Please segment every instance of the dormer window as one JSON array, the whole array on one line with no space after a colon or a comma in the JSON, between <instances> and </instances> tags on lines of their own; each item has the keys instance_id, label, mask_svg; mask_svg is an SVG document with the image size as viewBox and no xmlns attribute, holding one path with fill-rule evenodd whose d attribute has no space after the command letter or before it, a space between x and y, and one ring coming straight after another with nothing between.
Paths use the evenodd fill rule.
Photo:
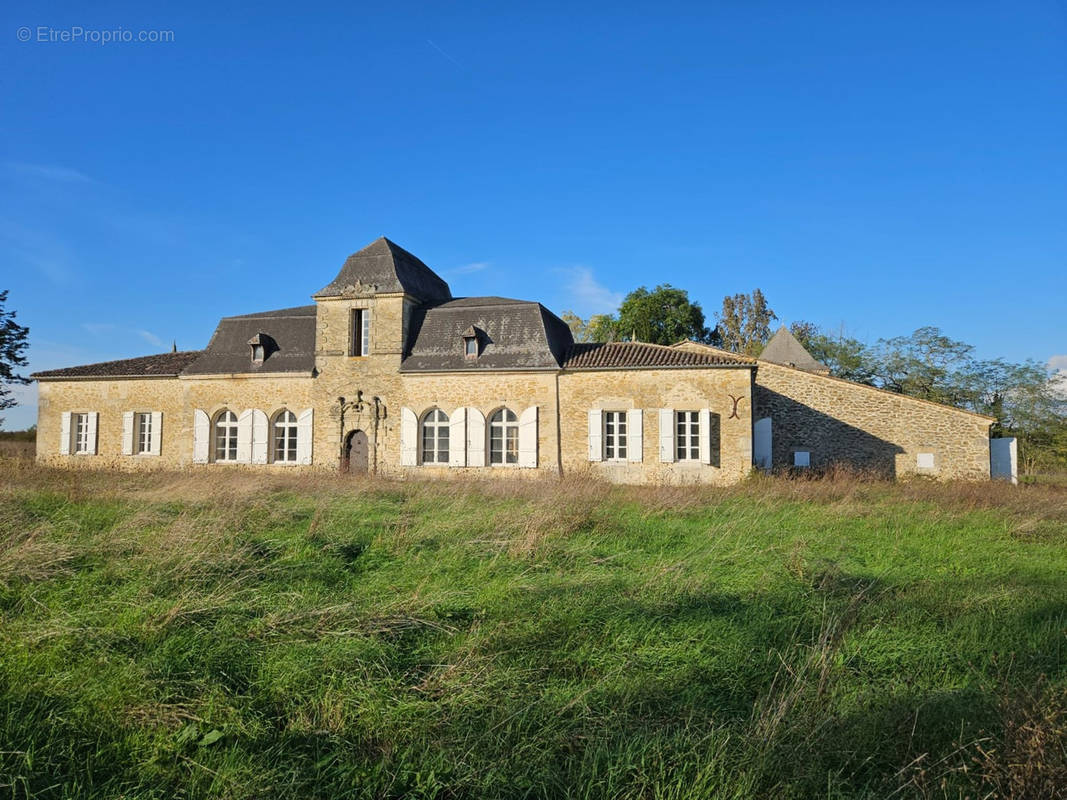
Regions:
<instances>
[{"instance_id":1,"label":"dormer window","mask_svg":"<svg viewBox=\"0 0 1067 800\"><path fill-rule=\"evenodd\" d=\"M467 359L476 359L479 354L479 342L477 329L471 326L462 335L464 346L464 354Z\"/></svg>"},{"instance_id":2,"label":"dormer window","mask_svg":"<svg viewBox=\"0 0 1067 800\"><path fill-rule=\"evenodd\" d=\"M269 335L262 333L258 333L248 341L251 360L254 366L262 365L269 353L277 349L276 347L272 347L273 341Z\"/></svg>"}]
</instances>

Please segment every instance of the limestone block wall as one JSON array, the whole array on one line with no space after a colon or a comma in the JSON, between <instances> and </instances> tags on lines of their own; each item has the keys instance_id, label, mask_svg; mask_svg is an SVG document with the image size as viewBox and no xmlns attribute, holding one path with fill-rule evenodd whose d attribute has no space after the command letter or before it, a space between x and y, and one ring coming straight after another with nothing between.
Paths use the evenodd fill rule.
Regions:
<instances>
[{"instance_id":1,"label":"limestone block wall","mask_svg":"<svg viewBox=\"0 0 1067 800\"><path fill-rule=\"evenodd\" d=\"M191 412L186 415L181 382L176 378L156 378L152 379L129 379L40 381L36 457L39 463L73 468L94 467L129 469L175 468L189 462L191 455ZM162 422L160 455L122 455L123 413L127 411L162 413ZM64 455L60 454L61 422L63 412L98 414L96 455Z\"/></svg>"},{"instance_id":2,"label":"limestone block wall","mask_svg":"<svg viewBox=\"0 0 1067 800\"><path fill-rule=\"evenodd\" d=\"M51 465L132 469L175 468L192 465L194 409L203 409L212 417L226 407L238 414L246 408L258 408L270 417L285 407L297 414L312 406L312 378L308 376L257 376L248 377L128 379L40 381L39 389L37 460ZM127 412L162 412L162 425L159 456L121 454L123 414ZM60 455L62 412L94 412L98 414L96 455ZM227 468L241 465L217 465ZM194 465L198 468L216 465ZM292 468L289 464L276 468Z\"/></svg>"},{"instance_id":3,"label":"limestone block wall","mask_svg":"<svg viewBox=\"0 0 1067 800\"><path fill-rule=\"evenodd\" d=\"M757 368L755 394L756 418L772 418L772 457L775 470L793 466L793 452L810 451L811 467L818 468L840 463L871 470L893 477L909 474L925 474L940 478L978 480L989 479L989 436L990 418L834 378L760 361Z\"/></svg>"},{"instance_id":4,"label":"limestone block wall","mask_svg":"<svg viewBox=\"0 0 1067 800\"><path fill-rule=\"evenodd\" d=\"M370 342L371 356L393 356L390 362L394 371L398 369L415 300L411 297L398 293L361 297L320 299L317 303L316 348L318 355L329 357L348 357L351 340L351 318L353 309L369 309L371 313L371 332Z\"/></svg>"},{"instance_id":5,"label":"limestone block wall","mask_svg":"<svg viewBox=\"0 0 1067 800\"><path fill-rule=\"evenodd\" d=\"M491 474L495 477L520 478L559 474L559 441L557 435L556 373L551 371L496 374L482 373L452 374L407 374L402 377L400 406L410 408L420 417L434 406L451 415L458 407L477 408L486 421L487 430L490 416L502 407L506 407L519 416L529 407L538 406L537 468L521 468L515 465L475 467L454 467L423 465L415 467L400 467L399 406L390 416L384 453L385 474L416 476L421 475Z\"/></svg>"},{"instance_id":6,"label":"limestone block wall","mask_svg":"<svg viewBox=\"0 0 1067 800\"><path fill-rule=\"evenodd\" d=\"M708 368L688 369L579 371L560 374L560 433L563 474L589 474L620 483L691 483L730 484L739 481L750 472L752 461L752 370L748 368ZM642 409L643 449L641 462L590 462L589 456L588 412L593 409L608 410ZM684 410L710 409L712 464L684 462L662 463L659 452L659 410L665 408Z\"/></svg>"}]
</instances>

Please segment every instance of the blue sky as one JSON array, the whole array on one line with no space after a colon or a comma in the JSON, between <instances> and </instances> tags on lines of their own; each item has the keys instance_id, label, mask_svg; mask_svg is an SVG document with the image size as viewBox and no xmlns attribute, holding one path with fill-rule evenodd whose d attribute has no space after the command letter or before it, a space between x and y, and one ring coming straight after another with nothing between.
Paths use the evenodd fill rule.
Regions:
<instances>
[{"instance_id":1,"label":"blue sky","mask_svg":"<svg viewBox=\"0 0 1067 800\"><path fill-rule=\"evenodd\" d=\"M711 317L724 295L761 287L784 322L806 319L872 341L931 324L977 346L980 356L1067 361L1067 5L1017 0L1009 3L810 3L502 4L384 3L258 7L254 13L191 2L169 10L142 3L6 3L0 13L0 286L31 331L30 369L48 368L205 345L219 316L307 303L349 254L383 233L419 256L451 282L455 295L499 294L540 300L556 311L607 312L633 287L667 282L687 289ZM40 41L80 27L84 31L173 31L173 42ZM4 427L25 427L36 416L32 388Z\"/></svg>"}]
</instances>

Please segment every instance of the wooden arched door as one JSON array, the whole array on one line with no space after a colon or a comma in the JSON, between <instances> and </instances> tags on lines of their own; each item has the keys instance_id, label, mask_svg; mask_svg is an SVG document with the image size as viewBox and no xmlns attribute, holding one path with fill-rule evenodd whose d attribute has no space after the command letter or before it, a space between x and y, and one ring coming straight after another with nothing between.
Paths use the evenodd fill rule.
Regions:
<instances>
[{"instance_id":1,"label":"wooden arched door","mask_svg":"<svg viewBox=\"0 0 1067 800\"><path fill-rule=\"evenodd\" d=\"M344 453L342 459L342 472L347 473L359 474L368 472L369 462L368 438L365 432L361 430L354 430L347 435L345 442Z\"/></svg>"}]
</instances>

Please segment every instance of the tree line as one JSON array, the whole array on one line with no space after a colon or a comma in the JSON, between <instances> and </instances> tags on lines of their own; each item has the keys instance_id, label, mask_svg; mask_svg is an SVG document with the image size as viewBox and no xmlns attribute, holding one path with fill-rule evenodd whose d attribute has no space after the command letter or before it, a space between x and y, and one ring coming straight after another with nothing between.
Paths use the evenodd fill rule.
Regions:
<instances>
[{"instance_id":1,"label":"tree line","mask_svg":"<svg viewBox=\"0 0 1067 800\"><path fill-rule=\"evenodd\" d=\"M1014 436L1019 440L1021 469L1026 473L1067 468L1067 380L1032 359L1017 364L1001 359L979 360L972 345L952 339L936 326L924 326L907 335L879 339L872 345L840 332L831 332L805 320L791 323L790 330L815 359L825 364L836 377L994 417L993 436ZM778 318L760 289L724 297L713 326L709 326L700 303L690 300L687 291L665 284L650 289L642 286L627 295L616 313L595 315L585 320L570 310L562 315L578 342L636 341L670 345L687 339L757 357L772 336L772 325Z\"/></svg>"}]
</instances>

